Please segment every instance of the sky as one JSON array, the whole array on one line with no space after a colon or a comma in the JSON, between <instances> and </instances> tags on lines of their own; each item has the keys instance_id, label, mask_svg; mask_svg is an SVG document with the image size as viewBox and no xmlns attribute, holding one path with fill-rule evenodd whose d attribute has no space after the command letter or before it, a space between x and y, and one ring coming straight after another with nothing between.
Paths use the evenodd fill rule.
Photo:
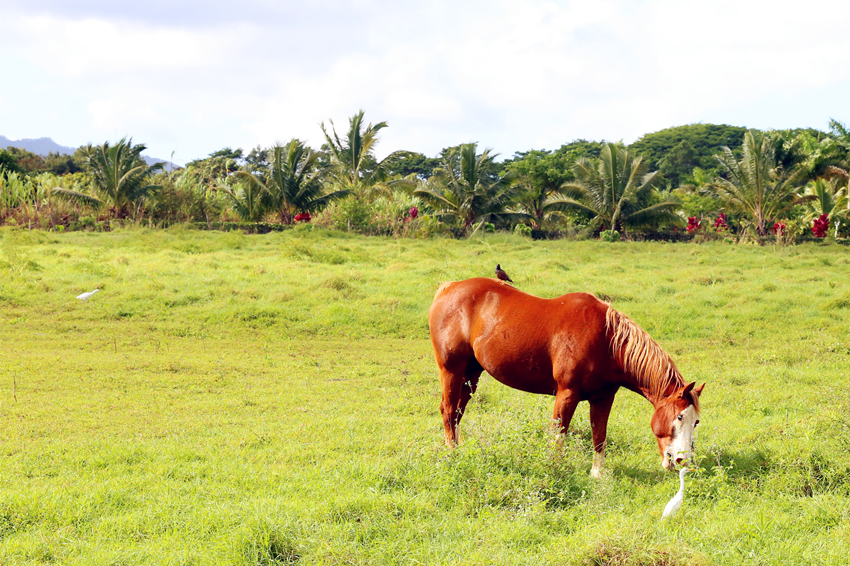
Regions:
<instances>
[{"instance_id":1,"label":"sky","mask_svg":"<svg viewBox=\"0 0 850 566\"><path fill-rule=\"evenodd\" d=\"M183 163L226 147L265 147L297 137L318 148L324 140L320 123L345 131L350 117L362 108L367 122L387 122L376 150L378 158L400 149L436 156L442 148L473 141L506 157L531 149L555 149L575 139L633 142L642 135L673 126L702 122L768 129L811 127L826 131L830 117L850 124L850 3L845 0L709 0L549 1L453 0L309 0L180 1L0 0L0 134L12 139L50 137L66 147L117 140L126 135L148 147L146 154Z\"/></svg>"}]
</instances>

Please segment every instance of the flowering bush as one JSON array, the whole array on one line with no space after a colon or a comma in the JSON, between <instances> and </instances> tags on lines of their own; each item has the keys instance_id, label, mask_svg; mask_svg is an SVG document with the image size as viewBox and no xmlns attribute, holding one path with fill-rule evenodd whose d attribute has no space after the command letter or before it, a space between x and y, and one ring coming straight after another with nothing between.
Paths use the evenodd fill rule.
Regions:
<instances>
[{"instance_id":1,"label":"flowering bush","mask_svg":"<svg viewBox=\"0 0 850 566\"><path fill-rule=\"evenodd\" d=\"M785 234L787 226L785 222L778 221L772 226L772 231L777 237L782 238Z\"/></svg>"},{"instance_id":2,"label":"flowering bush","mask_svg":"<svg viewBox=\"0 0 850 566\"><path fill-rule=\"evenodd\" d=\"M721 232L719 231L729 230L726 214L721 212L719 216L716 220L714 225L715 231Z\"/></svg>"},{"instance_id":3,"label":"flowering bush","mask_svg":"<svg viewBox=\"0 0 850 566\"><path fill-rule=\"evenodd\" d=\"M295 216L294 219L297 222L309 222L313 219L312 218L311 214L308 212L303 212L305 213L300 213Z\"/></svg>"},{"instance_id":4,"label":"flowering bush","mask_svg":"<svg viewBox=\"0 0 850 566\"><path fill-rule=\"evenodd\" d=\"M813 235L817 238L825 238L829 229L830 222L828 214L822 214L819 218L815 219L811 228Z\"/></svg>"},{"instance_id":5,"label":"flowering bush","mask_svg":"<svg viewBox=\"0 0 850 566\"><path fill-rule=\"evenodd\" d=\"M414 206L407 210L405 216L401 220L405 223L415 220L418 216L419 210L418 212L418 207Z\"/></svg>"},{"instance_id":6,"label":"flowering bush","mask_svg":"<svg viewBox=\"0 0 850 566\"><path fill-rule=\"evenodd\" d=\"M688 233L692 233L700 230L701 226L701 220L695 216L692 217L688 217L688 225L686 229Z\"/></svg>"}]
</instances>

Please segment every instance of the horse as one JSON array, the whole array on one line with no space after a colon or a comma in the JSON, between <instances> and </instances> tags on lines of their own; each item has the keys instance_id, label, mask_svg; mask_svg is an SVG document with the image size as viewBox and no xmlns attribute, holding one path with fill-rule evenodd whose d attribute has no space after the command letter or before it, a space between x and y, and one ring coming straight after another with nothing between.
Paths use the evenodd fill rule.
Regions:
<instances>
[{"instance_id":1,"label":"horse","mask_svg":"<svg viewBox=\"0 0 850 566\"><path fill-rule=\"evenodd\" d=\"M588 401L594 453L591 475L598 478L602 473L608 421L615 395L621 387L642 395L654 406L651 428L656 437L664 469L669 470L688 461L691 456L693 433L699 421L699 399L705 385L686 384L670 356L637 324L605 302L588 293L570 293L554 299L538 298L494 278L474 278L456 282L446 282L439 287L429 311L429 329L442 387L441 411L447 446L452 447L458 444L458 426L483 371L507 386L526 392L555 396L553 419L561 434L566 433L578 403Z\"/></svg>"}]
</instances>

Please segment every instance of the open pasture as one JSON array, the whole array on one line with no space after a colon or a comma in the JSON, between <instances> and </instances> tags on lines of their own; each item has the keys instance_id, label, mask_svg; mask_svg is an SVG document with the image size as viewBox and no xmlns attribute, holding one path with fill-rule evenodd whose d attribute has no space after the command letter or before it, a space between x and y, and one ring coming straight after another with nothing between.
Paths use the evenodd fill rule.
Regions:
<instances>
[{"instance_id":1,"label":"open pasture","mask_svg":"<svg viewBox=\"0 0 850 566\"><path fill-rule=\"evenodd\" d=\"M306 230L259 236L179 230L125 230L107 234L1 231L0 241L0 564L194 565L353 564L846 564L850 549L850 251L843 246L809 245L785 248L653 243L535 242L504 234L469 240L394 240ZM673 356L687 381L707 382L696 443L698 471L687 476L685 505L673 519L660 521L662 508L679 486L676 475L663 472L649 423L651 404L628 391L619 392L609 426L606 474L600 481L589 478L592 454L586 404L580 405L564 447L555 446L550 430L552 398L512 391L484 375L461 427L462 444L454 451L444 449L437 375L428 338L426 311L440 282L490 274L498 262L522 290L547 298L574 291L594 292L637 321ZM85 303L73 297L97 287L102 291Z\"/></svg>"}]
</instances>

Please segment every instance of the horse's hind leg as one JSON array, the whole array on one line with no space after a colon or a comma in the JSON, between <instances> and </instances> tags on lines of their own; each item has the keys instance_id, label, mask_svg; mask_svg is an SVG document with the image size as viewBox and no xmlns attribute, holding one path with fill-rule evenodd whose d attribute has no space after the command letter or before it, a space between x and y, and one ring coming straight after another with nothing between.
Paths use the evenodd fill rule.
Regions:
<instances>
[{"instance_id":1,"label":"horse's hind leg","mask_svg":"<svg viewBox=\"0 0 850 566\"><path fill-rule=\"evenodd\" d=\"M557 429L562 435L566 433L568 429L577 406L580 400L580 396L571 390L565 389L557 391L553 412L553 421L555 422Z\"/></svg>"},{"instance_id":2,"label":"horse's hind leg","mask_svg":"<svg viewBox=\"0 0 850 566\"><path fill-rule=\"evenodd\" d=\"M472 396L476 392L480 376L483 370L482 366L478 362L475 358L471 358L467 363L465 374L465 380L461 389L461 394L460 401L457 408L458 416L458 422L465 411L466 407Z\"/></svg>"},{"instance_id":3,"label":"horse's hind leg","mask_svg":"<svg viewBox=\"0 0 850 566\"><path fill-rule=\"evenodd\" d=\"M439 369L442 389L442 398L440 406L445 432L445 437L446 445L451 447L457 444L457 426L461 417L457 412L461 397L464 379L464 371L459 371L455 368L443 367Z\"/></svg>"},{"instance_id":4,"label":"horse's hind leg","mask_svg":"<svg viewBox=\"0 0 850 566\"><path fill-rule=\"evenodd\" d=\"M442 388L442 399L440 407L445 430L446 444L451 447L458 443L458 426L468 403L477 386L482 369L475 358L471 357L467 360L440 368L440 373Z\"/></svg>"}]
</instances>

